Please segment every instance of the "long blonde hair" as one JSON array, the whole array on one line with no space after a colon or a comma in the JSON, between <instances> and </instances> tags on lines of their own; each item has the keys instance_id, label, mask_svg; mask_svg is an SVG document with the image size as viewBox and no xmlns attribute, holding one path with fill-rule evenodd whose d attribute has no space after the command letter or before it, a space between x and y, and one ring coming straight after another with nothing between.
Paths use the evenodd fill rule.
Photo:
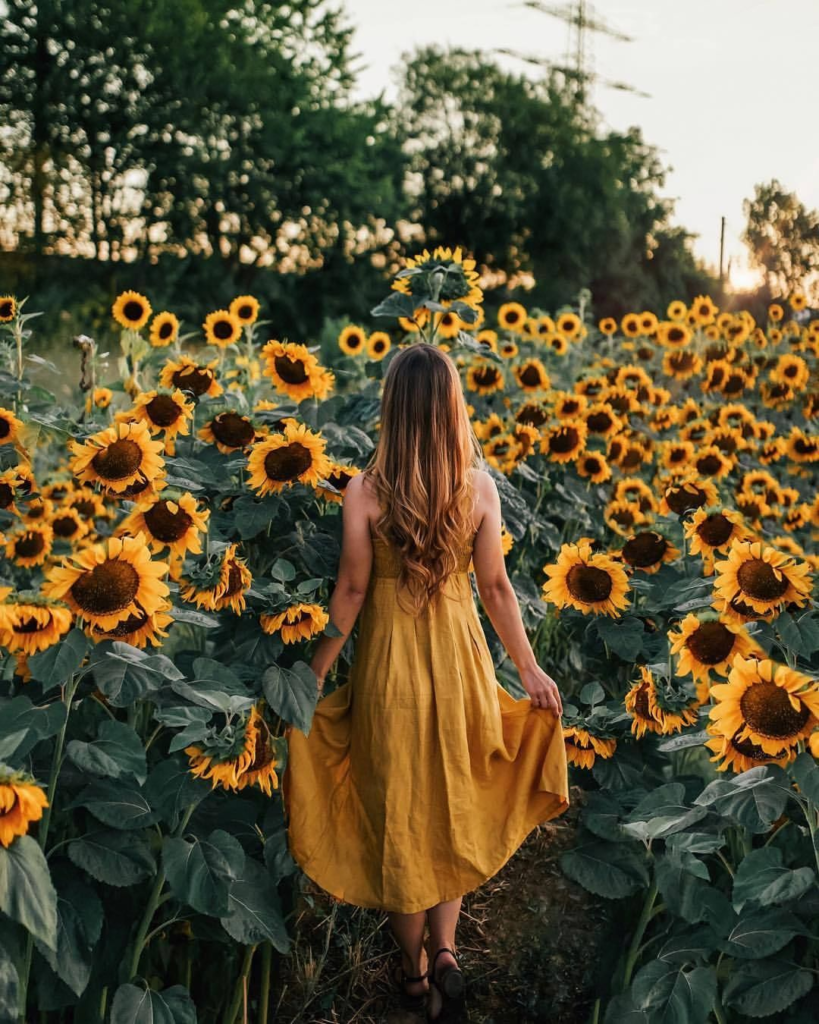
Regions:
<instances>
[{"instance_id":1,"label":"long blonde hair","mask_svg":"<svg viewBox=\"0 0 819 1024\"><path fill-rule=\"evenodd\" d=\"M392 357L384 377L378 443L364 471L373 486L382 513L373 527L378 536L394 545L401 554L401 568L398 580L399 594L403 585L410 595L412 614L417 615L427 604L435 601L449 575L457 569L459 551L470 544L474 533L472 510L474 493L470 470L482 464L482 450L471 423L457 369L451 358L431 344L418 341Z\"/></svg>"}]
</instances>

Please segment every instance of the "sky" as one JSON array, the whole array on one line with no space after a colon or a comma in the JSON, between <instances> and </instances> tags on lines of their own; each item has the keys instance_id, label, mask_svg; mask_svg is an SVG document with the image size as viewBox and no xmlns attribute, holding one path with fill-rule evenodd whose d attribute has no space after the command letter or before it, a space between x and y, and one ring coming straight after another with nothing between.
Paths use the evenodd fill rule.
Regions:
<instances>
[{"instance_id":1,"label":"sky","mask_svg":"<svg viewBox=\"0 0 819 1024\"><path fill-rule=\"evenodd\" d=\"M663 194L676 199L674 221L696 235L693 251L715 269L718 265L721 216L726 217L725 262L730 261L730 282L739 289L754 282L741 236L744 225L742 200L753 195L754 184L776 178L812 209L819 207L819 140L815 119L819 88L817 57L819 42L819 0L599 0L592 8L597 17L633 40L625 43L598 33L586 33L587 64L602 78L627 83L651 98L594 84L592 99L603 116L603 125L617 131L639 125L645 140L658 148L664 165L670 169ZM477 50L512 49L564 62L570 29L563 21L526 8L515 0L345 0L349 19L356 27L352 49L359 54L358 95L394 97L402 54L432 42ZM503 56L499 61L510 69L528 71L524 63Z\"/></svg>"}]
</instances>

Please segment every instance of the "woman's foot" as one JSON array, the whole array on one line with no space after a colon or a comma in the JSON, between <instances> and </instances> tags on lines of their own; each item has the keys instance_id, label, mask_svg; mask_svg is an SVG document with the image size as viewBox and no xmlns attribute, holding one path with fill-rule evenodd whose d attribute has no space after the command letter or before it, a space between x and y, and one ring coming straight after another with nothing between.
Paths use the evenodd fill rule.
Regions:
<instances>
[{"instance_id":1,"label":"woman's foot","mask_svg":"<svg viewBox=\"0 0 819 1024\"><path fill-rule=\"evenodd\" d=\"M429 990L429 981L426 975L428 964L426 949L422 948L418 963L413 963L412 959L402 950L401 955L400 967L396 969L395 976L403 991L411 999L423 998ZM411 981L405 979L409 977L421 978L421 980Z\"/></svg>"},{"instance_id":2,"label":"woman's foot","mask_svg":"<svg viewBox=\"0 0 819 1024\"><path fill-rule=\"evenodd\" d=\"M448 951L439 952L435 960L433 979L439 984L431 983L429 999L427 1006L427 1017L431 1020L437 1019L441 1014L443 1007L443 996L439 986L441 975L451 966L459 967L456 957Z\"/></svg>"}]
</instances>

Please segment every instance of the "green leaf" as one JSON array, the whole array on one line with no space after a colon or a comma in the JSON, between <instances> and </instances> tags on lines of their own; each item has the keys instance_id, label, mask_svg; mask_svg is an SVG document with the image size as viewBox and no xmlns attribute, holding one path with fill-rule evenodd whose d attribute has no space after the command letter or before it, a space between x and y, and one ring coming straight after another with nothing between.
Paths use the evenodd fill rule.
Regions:
<instances>
[{"instance_id":1,"label":"green leaf","mask_svg":"<svg viewBox=\"0 0 819 1024\"><path fill-rule=\"evenodd\" d=\"M712 807L719 813L730 817L751 832L760 833L769 831L774 821L781 816L791 790L787 774L777 765L763 765L751 769L727 780L716 780L708 785L693 803Z\"/></svg>"},{"instance_id":2,"label":"green leaf","mask_svg":"<svg viewBox=\"0 0 819 1024\"><path fill-rule=\"evenodd\" d=\"M254 704L255 700L242 683L240 692L226 692L225 687L231 686L227 682L224 687L215 681L201 681L191 684L183 680L175 680L171 685L174 692L186 698L196 705L215 711L219 711L226 714L235 714L248 709Z\"/></svg>"},{"instance_id":3,"label":"green leaf","mask_svg":"<svg viewBox=\"0 0 819 1024\"><path fill-rule=\"evenodd\" d=\"M696 967L691 970L685 970L674 964L654 959L635 974L631 989L632 1000L636 1007L648 1012L653 1020L660 1021L664 1024L708 1024L717 992L717 982L714 970L708 967Z\"/></svg>"},{"instance_id":4,"label":"green leaf","mask_svg":"<svg viewBox=\"0 0 819 1024\"><path fill-rule=\"evenodd\" d=\"M130 645L117 641L98 644L92 656L93 677L96 684L114 707L126 707L160 689L165 681L184 678L171 660L164 655L150 655Z\"/></svg>"},{"instance_id":5,"label":"green leaf","mask_svg":"<svg viewBox=\"0 0 819 1024\"><path fill-rule=\"evenodd\" d=\"M18 999L19 981L17 969L13 960L5 946L0 942L0 1019L10 1021L16 1020L18 1013Z\"/></svg>"},{"instance_id":6,"label":"green leaf","mask_svg":"<svg viewBox=\"0 0 819 1024\"><path fill-rule=\"evenodd\" d=\"M681 854L670 852L657 857L655 866L658 888L670 911L676 916L694 925L707 917L707 905L703 900L703 893L707 889L708 873L706 865L691 854Z\"/></svg>"},{"instance_id":7,"label":"green leaf","mask_svg":"<svg viewBox=\"0 0 819 1024\"><path fill-rule=\"evenodd\" d=\"M160 992L127 982L118 988L112 1001L110 1015L110 1024L195 1024L195 1009L186 990L180 985ZM186 999L180 999L183 993Z\"/></svg>"},{"instance_id":8,"label":"green leaf","mask_svg":"<svg viewBox=\"0 0 819 1024\"><path fill-rule=\"evenodd\" d=\"M643 624L639 618L628 616L618 621L607 616L600 616L596 622L597 633L611 651L627 662L634 662L642 651L644 630Z\"/></svg>"},{"instance_id":9,"label":"green leaf","mask_svg":"<svg viewBox=\"0 0 819 1024\"><path fill-rule=\"evenodd\" d=\"M176 897L199 912L213 916L226 915L229 909L229 893L231 883L240 877L244 867L245 855L240 843L232 836L223 830L215 830L205 840L195 837L190 842L180 838L166 837L163 846L163 862L170 887Z\"/></svg>"},{"instance_id":10,"label":"green leaf","mask_svg":"<svg viewBox=\"0 0 819 1024\"><path fill-rule=\"evenodd\" d=\"M318 685L316 675L305 662L297 662L288 669L275 665L270 666L262 675L262 684L265 696L272 710L284 720L309 735L313 715L318 696Z\"/></svg>"},{"instance_id":11,"label":"green leaf","mask_svg":"<svg viewBox=\"0 0 819 1024\"><path fill-rule=\"evenodd\" d=\"M699 926L671 935L663 944L657 954L657 958L665 962L683 964L707 960L715 948L714 934L710 928L703 926Z\"/></svg>"},{"instance_id":12,"label":"green leaf","mask_svg":"<svg viewBox=\"0 0 819 1024\"><path fill-rule=\"evenodd\" d=\"M28 835L16 837L9 847L0 846L0 909L9 917L20 924L50 949L57 949L57 895L51 880L48 864L38 843Z\"/></svg>"},{"instance_id":13,"label":"green leaf","mask_svg":"<svg viewBox=\"0 0 819 1024\"><path fill-rule=\"evenodd\" d=\"M815 808L819 808L819 766L811 753L805 751L798 755L790 767L790 773L804 796L811 801Z\"/></svg>"},{"instance_id":14,"label":"green leaf","mask_svg":"<svg viewBox=\"0 0 819 1024\"><path fill-rule=\"evenodd\" d=\"M31 656L28 660L28 665L34 678L41 683L44 692L65 682L78 671L89 649L89 641L81 630L73 628L64 639L38 654Z\"/></svg>"},{"instance_id":15,"label":"green leaf","mask_svg":"<svg viewBox=\"0 0 819 1024\"><path fill-rule=\"evenodd\" d=\"M739 914L748 901L763 907L798 899L812 889L815 883L814 871L807 865L793 870L782 865L782 849L770 846L749 851L742 860L734 876L732 899L734 908Z\"/></svg>"},{"instance_id":16,"label":"green leaf","mask_svg":"<svg viewBox=\"0 0 819 1024\"><path fill-rule=\"evenodd\" d=\"M144 782L147 776L146 757L142 741L132 727L122 722L106 719L98 727L96 740L92 742L73 740L68 743L66 749L67 756L77 767L94 775L115 778L130 776L140 783Z\"/></svg>"},{"instance_id":17,"label":"green leaf","mask_svg":"<svg viewBox=\"0 0 819 1024\"><path fill-rule=\"evenodd\" d=\"M724 987L722 997L725 1004L750 1017L768 1017L783 1011L794 1002L810 992L814 984L813 973L788 960L764 959L735 965Z\"/></svg>"},{"instance_id":18,"label":"green leaf","mask_svg":"<svg viewBox=\"0 0 819 1024\"><path fill-rule=\"evenodd\" d=\"M102 822L114 828L125 830L137 829L156 822L158 815L149 804L142 790L129 780L117 780L101 779L88 784L70 804L68 808L85 807Z\"/></svg>"},{"instance_id":19,"label":"green leaf","mask_svg":"<svg viewBox=\"0 0 819 1024\"><path fill-rule=\"evenodd\" d=\"M393 291L369 312L372 317L412 317L417 303L416 299L397 291Z\"/></svg>"},{"instance_id":20,"label":"green leaf","mask_svg":"<svg viewBox=\"0 0 819 1024\"><path fill-rule=\"evenodd\" d=\"M781 614L775 621L775 626L784 644L796 654L809 659L819 648L819 624L813 616L812 612L808 611L801 615L798 619L786 612Z\"/></svg>"},{"instance_id":21,"label":"green leaf","mask_svg":"<svg viewBox=\"0 0 819 1024\"><path fill-rule=\"evenodd\" d=\"M68 855L72 862L98 881L117 887L128 887L146 879L156 874L156 863L147 842L139 837L119 831L97 830L71 842L68 846Z\"/></svg>"},{"instance_id":22,"label":"green leaf","mask_svg":"<svg viewBox=\"0 0 819 1024\"><path fill-rule=\"evenodd\" d=\"M29 735L29 729L22 729L0 736L0 762L8 764L9 760L23 743Z\"/></svg>"},{"instance_id":23,"label":"green leaf","mask_svg":"<svg viewBox=\"0 0 819 1024\"><path fill-rule=\"evenodd\" d=\"M805 930L797 917L789 911L779 908L769 908L744 913L727 934L721 946L724 952L732 956L744 959L760 959L770 956L778 951L797 934L805 934Z\"/></svg>"},{"instance_id":24,"label":"green leaf","mask_svg":"<svg viewBox=\"0 0 819 1024\"><path fill-rule=\"evenodd\" d=\"M221 919L221 923L230 936L244 945L252 945L268 940L279 953L287 954L290 949L290 941L284 922L276 889L267 871L255 861L248 857L245 862L241 878L231 884L229 896L229 913Z\"/></svg>"},{"instance_id":25,"label":"green leaf","mask_svg":"<svg viewBox=\"0 0 819 1024\"><path fill-rule=\"evenodd\" d=\"M175 605L173 609L173 617L175 622L182 622L206 628L214 628L220 625L218 617L191 608Z\"/></svg>"},{"instance_id":26,"label":"green leaf","mask_svg":"<svg viewBox=\"0 0 819 1024\"><path fill-rule=\"evenodd\" d=\"M161 760L151 771L144 787L144 793L150 804L171 829L175 829L181 816L190 806L199 804L211 791L211 786L207 781L193 776L190 772L187 757L173 756Z\"/></svg>"},{"instance_id":27,"label":"green leaf","mask_svg":"<svg viewBox=\"0 0 819 1024\"><path fill-rule=\"evenodd\" d=\"M80 879L67 879L58 888L57 912L58 918L57 946L54 952L36 939L35 943L55 974L79 997L84 991L90 978L93 961L93 949L100 936L104 914L102 905L95 891Z\"/></svg>"},{"instance_id":28,"label":"green leaf","mask_svg":"<svg viewBox=\"0 0 819 1024\"><path fill-rule=\"evenodd\" d=\"M560 865L566 875L594 894L610 899L618 899L635 893L648 884L648 873L643 852L630 844L619 844L596 840L590 840L560 855Z\"/></svg>"},{"instance_id":29,"label":"green leaf","mask_svg":"<svg viewBox=\"0 0 819 1024\"><path fill-rule=\"evenodd\" d=\"M280 514L282 502L277 496L256 500L250 495L243 495L235 501L232 509L233 519L240 536L244 540L253 538L266 529L271 522Z\"/></svg>"}]
</instances>

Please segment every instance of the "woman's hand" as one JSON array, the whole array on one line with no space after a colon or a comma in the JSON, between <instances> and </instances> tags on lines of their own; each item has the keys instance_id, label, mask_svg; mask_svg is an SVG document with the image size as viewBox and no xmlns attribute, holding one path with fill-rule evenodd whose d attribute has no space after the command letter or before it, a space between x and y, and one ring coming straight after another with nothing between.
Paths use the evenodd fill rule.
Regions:
<instances>
[{"instance_id":1,"label":"woman's hand","mask_svg":"<svg viewBox=\"0 0 819 1024\"><path fill-rule=\"evenodd\" d=\"M326 677L326 673L318 673L314 670L313 670L317 680L317 690L318 696L322 695L324 683Z\"/></svg>"},{"instance_id":2,"label":"woman's hand","mask_svg":"<svg viewBox=\"0 0 819 1024\"><path fill-rule=\"evenodd\" d=\"M536 664L534 667L520 672L521 682L531 699L533 706L548 708L554 711L557 716L561 717L563 712L562 701L557 685L551 677Z\"/></svg>"}]
</instances>

